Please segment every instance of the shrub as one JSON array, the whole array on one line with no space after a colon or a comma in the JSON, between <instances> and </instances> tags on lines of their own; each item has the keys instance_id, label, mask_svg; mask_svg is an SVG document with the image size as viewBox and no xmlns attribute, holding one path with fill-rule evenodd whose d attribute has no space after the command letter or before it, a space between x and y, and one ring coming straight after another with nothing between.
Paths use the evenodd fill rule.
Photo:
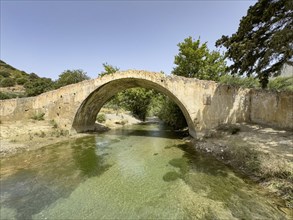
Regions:
<instances>
[{"instance_id":1,"label":"shrub","mask_svg":"<svg viewBox=\"0 0 293 220\"><path fill-rule=\"evenodd\" d=\"M259 88L260 86L259 81L257 79L250 77L242 77L230 75L224 75L220 77L220 83L223 84L227 85L243 87L248 88Z\"/></svg>"},{"instance_id":2,"label":"shrub","mask_svg":"<svg viewBox=\"0 0 293 220\"><path fill-rule=\"evenodd\" d=\"M173 129L178 130L187 127L187 123L185 117L182 112L178 105L173 102L170 99L166 98L163 101L162 107L159 113L158 112L158 117Z\"/></svg>"},{"instance_id":3,"label":"shrub","mask_svg":"<svg viewBox=\"0 0 293 220\"><path fill-rule=\"evenodd\" d=\"M268 88L272 90L280 90L293 91L293 76L289 77L278 77L270 80L268 84Z\"/></svg>"},{"instance_id":4,"label":"shrub","mask_svg":"<svg viewBox=\"0 0 293 220\"><path fill-rule=\"evenodd\" d=\"M105 114L98 114L96 119L99 123L103 123L106 121L106 117Z\"/></svg>"},{"instance_id":5,"label":"shrub","mask_svg":"<svg viewBox=\"0 0 293 220\"><path fill-rule=\"evenodd\" d=\"M56 128L54 129L58 128L58 124L54 121L56 120L51 120L50 123L52 126L52 128Z\"/></svg>"},{"instance_id":6,"label":"shrub","mask_svg":"<svg viewBox=\"0 0 293 220\"><path fill-rule=\"evenodd\" d=\"M4 77L5 78L9 77L11 74L8 72L4 71L0 71L0 76Z\"/></svg>"},{"instance_id":7,"label":"shrub","mask_svg":"<svg viewBox=\"0 0 293 220\"><path fill-rule=\"evenodd\" d=\"M11 93L8 93L0 92L0 100L8 99L15 98Z\"/></svg>"},{"instance_id":8,"label":"shrub","mask_svg":"<svg viewBox=\"0 0 293 220\"><path fill-rule=\"evenodd\" d=\"M19 85L23 85L29 81L25 78L18 78L16 81L17 84Z\"/></svg>"},{"instance_id":9,"label":"shrub","mask_svg":"<svg viewBox=\"0 0 293 220\"><path fill-rule=\"evenodd\" d=\"M47 78L39 78L31 81L27 81L24 85L26 92L28 96L35 96L48 91L52 90L54 86L54 82L51 79Z\"/></svg>"},{"instance_id":10,"label":"shrub","mask_svg":"<svg viewBox=\"0 0 293 220\"><path fill-rule=\"evenodd\" d=\"M4 78L3 80L2 78L0 85L3 87L10 87L15 85L15 80L11 78Z\"/></svg>"},{"instance_id":11,"label":"shrub","mask_svg":"<svg viewBox=\"0 0 293 220\"><path fill-rule=\"evenodd\" d=\"M45 119L44 118L45 113L39 113L35 114L32 118L34 120L40 121Z\"/></svg>"}]
</instances>

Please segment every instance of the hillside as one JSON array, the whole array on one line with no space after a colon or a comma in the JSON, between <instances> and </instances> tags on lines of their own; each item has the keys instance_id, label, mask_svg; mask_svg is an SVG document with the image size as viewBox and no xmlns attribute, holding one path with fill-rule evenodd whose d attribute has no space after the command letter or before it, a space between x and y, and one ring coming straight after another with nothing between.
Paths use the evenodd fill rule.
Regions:
<instances>
[{"instance_id":1,"label":"hillside","mask_svg":"<svg viewBox=\"0 0 293 220\"><path fill-rule=\"evenodd\" d=\"M1 60L0 61L0 99L8 99L12 98L21 97L34 96L53 89L53 81L48 78L40 77L34 73L29 74L10 65Z\"/></svg>"},{"instance_id":2,"label":"hillside","mask_svg":"<svg viewBox=\"0 0 293 220\"><path fill-rule=\"evenodd\" d=\"M29 74L24 71L19 70L15 68L1 60L0 61L0 81L4 78L10 78L17 79L24 78L24 79L29 77Z\"/></svg>"}]
</instances>

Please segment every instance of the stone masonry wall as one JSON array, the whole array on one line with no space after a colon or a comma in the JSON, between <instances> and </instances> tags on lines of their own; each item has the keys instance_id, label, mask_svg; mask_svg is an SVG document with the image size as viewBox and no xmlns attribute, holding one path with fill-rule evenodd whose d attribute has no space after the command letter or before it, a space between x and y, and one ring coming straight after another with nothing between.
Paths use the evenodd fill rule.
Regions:
<instances>
[{"instance_id":1,"label":"stone masonry wall","mask_svg":"<svg viewBox=\"0 0 293 220\"><path fill-rule=\"evenodd\" d=\"M251 90L251 96L250 94L251 99L250 120L251 122L260 124L273 126L278 128L289 129L293 129L293 92L274 92L259 90Z\"/></svg>"},{"instance_id":2,"label":"stone masonry wall","mask_svg":"<svg viewBox=\"0 0 293 220\"><path fill-rule=\"evenodd\" d=\"M107 98L124 88L128 88L136 86L156 89L166 95L178 104L186 117L191 135L195 136L196 132L212 128L224 123L250 122L268 125L286 129L293 129L293 93L285 92L272 92L260 90L253 90L233 87L225 85L220 85L211 81L204 81L175 76L167 76L163 74L131 70L105 76L101 78L94 79L63 87L57 90L47 92L35 97L4 100L0 100L0 121L12 121L28 119L39 113L44 113L45 120L54 120L60 128L70 130L76 121L77 128L80 124L82 130L86 125L90 125L89 121L94 121L97 112L105 102ZM88 116L89 118L88 122L85 121Z\"/></svg>"}]
</instances>

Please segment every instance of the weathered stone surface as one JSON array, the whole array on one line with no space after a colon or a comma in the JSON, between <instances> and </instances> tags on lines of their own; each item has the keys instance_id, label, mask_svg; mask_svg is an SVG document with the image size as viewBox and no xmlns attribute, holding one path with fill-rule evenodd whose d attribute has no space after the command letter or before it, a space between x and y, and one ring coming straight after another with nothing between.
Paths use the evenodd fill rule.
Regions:
<instances>
[{"instance_id":1,"label":"weathered stone surface","mask_svg":"<svg viewBox=\"0 0 293 220\"><path fill-rule=\"evenodd\" d=\"M259 90L251 90L251 101L250 120L256 123L268 125L281 128L293 129L293 92L271 92Z\"/></svg>"},{"instance_id":2,"label":"weathered stone surface","mask_svg":"<svg viewBox=\"0 0 293 220\"><path fill-rule=\"evenodd\" d=\"M197 132L217 126L223 123L232 123L249 121L267 124L272 124L284 128L292 128L292 100L293 94L288 95L276 94L266 92L252 91L248 89L237 88L221 85L211 81L206 81L175 76L168 76L158 73L134 70L120 72L102 77L63 87L57 90L51 91L32 98L26 98L6 100L0 101L0 112L1 120L20 120L31 117L38 113L45 113L45 119L54 120L58 124L60 128L80 132L91 130L95 129L95 123L96 115L105 103L114 95L118 92L128 88L137 87L152 88L166 95L176 103L182 111L188 123L190 134L195 137Z\"/></svg>"}]
</instances>

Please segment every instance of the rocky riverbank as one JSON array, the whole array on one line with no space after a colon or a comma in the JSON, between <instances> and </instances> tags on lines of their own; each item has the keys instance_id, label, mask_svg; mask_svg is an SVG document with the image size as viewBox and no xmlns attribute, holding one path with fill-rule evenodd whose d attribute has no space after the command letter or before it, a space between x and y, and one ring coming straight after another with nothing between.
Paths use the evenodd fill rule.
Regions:
<instances>
[{"instance_id":1,"label":"rocky riverbank","mask_svg":"<svg viewBox=\"0 0 293 220\"><path fill-rule=\"evenodd\" d=\"M80 133L76 134L71 134L67 131L58 128L58 125L53 121L30 119L31 120L21 121L1 122L0 127L0 158L8 156L24 151L28 151L40 148L45 146L64 141L88 135ZM103 108L101 112L105 115L105 120L102 124L97 122L97 127L99 127L101 132L106 130L118 128L124 126L140 123L140 121L136 119L126 112L115 112L108 110L103 110Z\"/></svg>"},{"instance_id":2,"label":"rocky riverbank","mask_svg":"<svg viewBox=\"0 0 293 220\"><path fill-rule=\"evenodd\" d=\"M236 125L224 125L220 126L216 129L208 131L203 137L196 139L189 139L189 143L198 150L207 154L210 154L219 160L232 167L236 170L255 181L284 200L289 210L293 211L293 131L279 130L258 125L240 124Z\"/></svg>"}]
</instances>

